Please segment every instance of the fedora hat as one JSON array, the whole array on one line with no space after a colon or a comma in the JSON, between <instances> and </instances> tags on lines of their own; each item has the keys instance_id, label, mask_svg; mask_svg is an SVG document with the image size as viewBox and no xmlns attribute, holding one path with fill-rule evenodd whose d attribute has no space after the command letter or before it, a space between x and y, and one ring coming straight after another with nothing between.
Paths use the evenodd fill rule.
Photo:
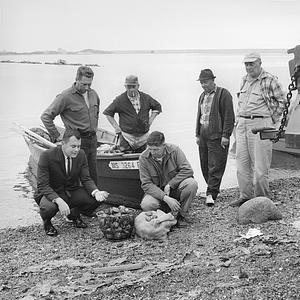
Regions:
<instances>
[{"instance_id":1,"label":"fedora hat","mask_svg":"<svg viewBox=\"0 0 300 300\"><path fill-rule=\"evenodd\" d=\"M138 77L134 75L130 75L126 77L125 80L125 85L137 85L139 84L138 79Z\"/></svg>"},{"instance_id":2,"label":"fedora hat","mask_svg":"<svg viewBox=\"0 0 300 300\"><path fill-rule=\"evenodd\" d=\"M197 80L198 81L210 79L212 79L216 78L213 73L211 69L205 69L201 70L199 77Z\"/></svg>"}]
</instances>

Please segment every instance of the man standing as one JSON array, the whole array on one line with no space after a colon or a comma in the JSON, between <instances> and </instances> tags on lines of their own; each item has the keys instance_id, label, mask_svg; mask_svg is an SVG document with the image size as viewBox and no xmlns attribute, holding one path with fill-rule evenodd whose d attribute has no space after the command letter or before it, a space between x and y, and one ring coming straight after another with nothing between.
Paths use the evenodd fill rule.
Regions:
<instances>
[{"instance_id":1,"label":"man standing","mask_svg":"<svg viewBox=\"0 0 300 300\"><path fill-rule=\"evenodd\" d=\"M148 136L148 132L155 118L161 111L161 106L159 102L154 99L149 95L139 91L139 87L138 76L130 75L125 78L125 84L126 92L120 95L105 109L103 113L107 118L111 125L114 127L116 134L120 136L120 150L124 152L131 152L140 153L146 149L146 141ZM119 117L119 124L115 121L114 116L117 113Z\"/></svg>"},{"instance_id":2,"label":"man standing","mask_svg":"<svg viewBox=\"0 0 300 300\"><path fill-rule=\"evenodd\" d=\"M261 140L259 135L251 133L253 128L272 127L278 122L283 111L285 102L284 95L280 84L275 76L265 71L261 66L262 63L260 54L256 53L250 53L244 57L244 62L247 75L243 78L239 94L237 116L236 139L236 150L237 176L240 193L240 198L230 203L231 206L239 206L251 198L259 196L269 196L269 188L268 175L271 163L272 155L272 142L269 140Z\"/></svg>"},{"instance_id":3,"label":"man standing","mask_svg":"<svg viewBox=\"0 0 300 300\"><path fill-rule=\"evenodd\" d=\"M96 163L97 147L97 139L96 132L98 127L99 107L100 101L96 92L91 87L94 75L94 74L91 68L84 66L80 66L77 71L76 80L72 87L64 91L58 95L49 107L45 110L41 116L41 120L48 131L54 143L61 140L59 131L57 129L53 121L57 115L60 115L66 129L69 128L79 130L82 142L81 146L85 153L87 158L91 178L97 185L97 167Z\"/></svg>"},{"instance_id":4,"label":"man standing","mask_svg":"<svg viewBox=\"0 0 300 300\"><path fill-rule=\"evenodd\" d=\"M182 150L177 146L165 143L165 138L163 133L154 130L147 139L147 149L140 155L139 162L139 168L141 185L145 195L141 203L141 207L143 211L149 211L161 209L167 212L171 211L177 218L178 226L182 227L186 226L188 210L192 201L195 197L197 190L197 183L193 177L193 171Z\"/></svg>"},{"instance_id":5,"label":"man standing","mask_svg":"<svg viewBox=\"0 0 300 300\"><path fill-rule=\"evenodd\" d=\"M79 132L75 131L71 129L67 129L63 135L62 145L45 151L41 154L38 165L37 178L37 190L34 197L40 208L40 214L43 221L45 231L48 236L57 236L57 231L51 223L52 216L53 218L58 211L64 216L67 216L69 220L73 221L76 227L81 228L87 227L80 217L80 213L91 215L94 210L99 206L100 202L105 200L109 196L107 192L99 191L90 177L86 157L84 151L80 150L81 140Z\"/></svg>"},{"instance_id":6,"label":"man standing","mask_svg":"<svg viewBox=\"0 0 300 300\"><path fill-rule=\"evenodd\" d=\"M199 148L200 163L203 176L207 184L206 197L206 205L213 206L219 192L221 182L225 169L228 155L229 139L234 127L234 112L231 94L224 88L219 87L214 83L215 77L213 73L210 69L205 69L201 71L198 79L204 91L200 96L198 104L198 110L196 124L196 143L198 144Z\"/></svg>"}]
</instances>

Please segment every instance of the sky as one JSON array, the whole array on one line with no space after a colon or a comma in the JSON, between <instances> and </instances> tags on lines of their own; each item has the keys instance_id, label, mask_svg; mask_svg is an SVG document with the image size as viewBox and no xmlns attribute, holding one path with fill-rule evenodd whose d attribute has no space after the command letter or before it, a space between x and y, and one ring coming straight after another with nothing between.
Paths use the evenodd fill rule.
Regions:
<instances>
[{"instance_id":1,"label":"sky","mask_svg":"<svg viewBox=\"0 0 300 300\"><path fill-rule=\"evenodd\" d=\"M182 49L208 49L275 48L288 49L300 44L300 0L169 0L0 0L0 50L23 52L39 50L55 50L62 48L71 51L86 49L111 50Z\"/></svg>"}]
</instances>

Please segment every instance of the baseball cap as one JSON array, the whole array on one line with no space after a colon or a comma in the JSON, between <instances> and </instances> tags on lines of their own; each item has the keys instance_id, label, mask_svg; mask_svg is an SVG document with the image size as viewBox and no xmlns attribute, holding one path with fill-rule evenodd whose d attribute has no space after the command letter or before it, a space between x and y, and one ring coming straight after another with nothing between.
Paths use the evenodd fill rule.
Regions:
<instances>
[{"instance_id":1,"label":"baseball cap","mask_svg":"<svg viewBox=\"0 0 300 300\"><path fill-rule=\"evenodd\" d=\"M259 59L261 60L261 57L259 53L253 52L251 53L250 53L246 55L245 56L243 62L245 63L249 62L253 62Z\"/></svg>"}]
</instances>

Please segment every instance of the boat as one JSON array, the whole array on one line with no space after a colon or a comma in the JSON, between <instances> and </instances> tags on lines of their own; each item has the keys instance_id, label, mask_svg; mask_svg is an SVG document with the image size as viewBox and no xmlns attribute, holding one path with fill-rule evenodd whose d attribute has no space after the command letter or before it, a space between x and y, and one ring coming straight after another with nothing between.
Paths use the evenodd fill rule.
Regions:
<instances>
[{"instance_id":1,"label":"boat","mask_svg":"<svg viewBox=\"0 0 300 300\"><path fill-rule=\"evenodd\" d=\"M286 144L285 138L281 138L277 141L279 142L274 143L273 147L273 151L285 152L286 153L294 155L300 156L300 149L297 149L289 147Z\"/></svg>"},{"instance_id":2,"label":"boat","mask_svg":"<svg viewBox=\"0 0 300 300\"><path fill-rule=\"evenodd\" d=\"M295 46L297 47L288 50L287 53L290 54L294 54L294 58L289 61L289 70L291 78L291 82L288 87L287 100L287 104L285 108L279 131L274 128L256 128L251 131L254 133L260 133L260 139L269 139L274 142L273 147L273 151L278 151L288 153L288 154L300 156L300 45ZM296 98L292 101L292 91L297 91Z\"/></svg>"},{"instance_id":3,"label":"boat","mask_svg":"<svg viewBox=\"0 0 300 300\"><path fill-rule=\"evenodd\" d=\"M58 61L52 62L45 62L45 64L62 65L66 65L67 64L66 60L60 59L56 60Z\"/></svg>"},{"instance_id":4,"label":"boat","mask_svg":"<svg viewBox=\"0 0 300 300\"><path fill-rule=\"evenodd\" d=\"M140 208L140 203L144 193L141 188L141 184L139 176L139 170L138 165L139 153L126 154L121 152L106 152L101 150L105 146L114 146L117 142L117 136L113 133L101 128L100 127L96 133L98 142L97 155L98 187L100 190L104 190L110 193L110 195L106 203L118 206L119 205L123 205L134 208ZM21 133L30 151L29 166L29 171L31 174L30 182L33 188L36 189L37 166L41 153L47 149L58 146L47 139L48 133L43 127L37 127L29 129L19 124L15 123L16 126L19 133ZM58 128L59 131L63 131L63 128Z\"/></svg>"},{"instance_id":5,"label":"boat","mask_svg":"<svg viewBox=\"0 0 300 300\"><path fill-rule=\"evenodd\" d=\"M284 152L295 155L300 156L300 93L298 93L297 96L291 104L289 108L288 120L284 132L284 137L280 138L273 146L273 150L277 151Z\"/></svg>"}]
</instances>

